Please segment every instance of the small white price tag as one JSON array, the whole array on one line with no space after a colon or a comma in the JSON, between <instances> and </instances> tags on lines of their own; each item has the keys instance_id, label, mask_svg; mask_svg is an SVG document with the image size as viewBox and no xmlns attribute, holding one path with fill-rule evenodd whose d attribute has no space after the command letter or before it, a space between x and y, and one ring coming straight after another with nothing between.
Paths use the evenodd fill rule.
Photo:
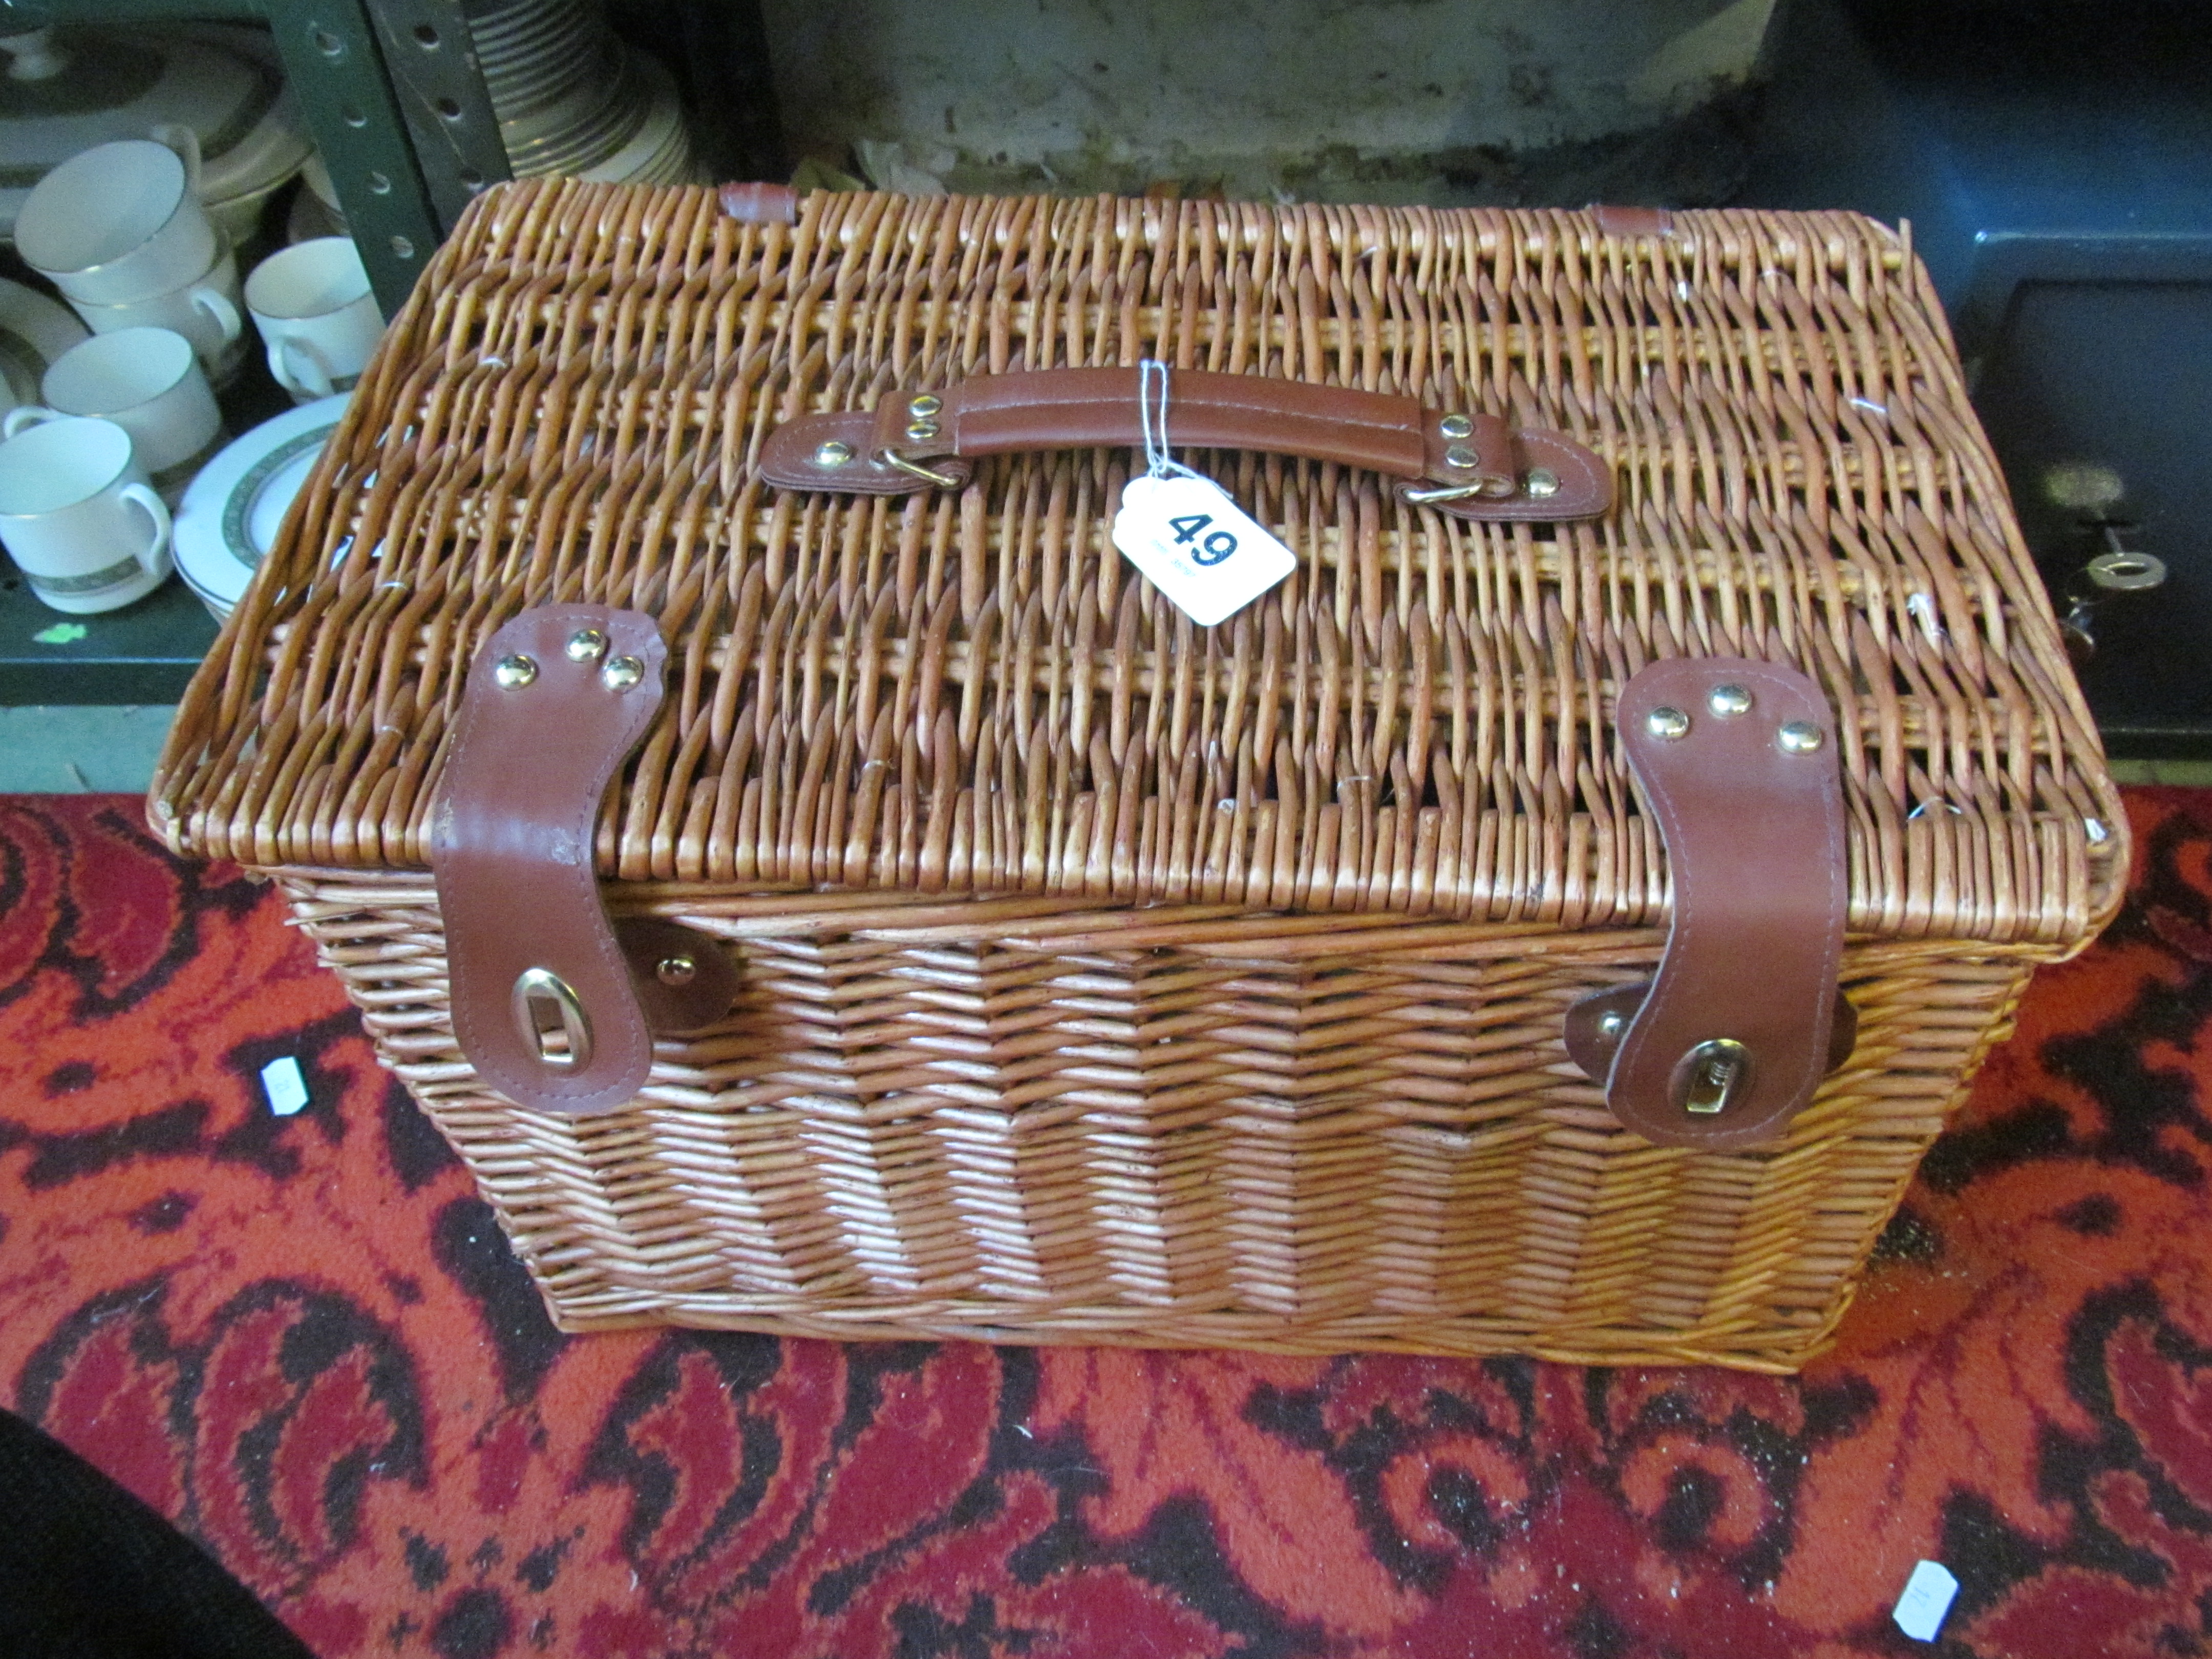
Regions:
<instances>
[{"instance_id":1,"label":"small white price tag","mask_svg":"<svg viewBox=\"0 0 2212 1659\"><path fill-rule=\"evenodd\" d=\"M1942 1565L1924 1559L1917 1563L1893 1611L1893 1620L1906 1635L1920 1642L1934 1642L1960 1587L1958 1579Z\"/></svg>"},{"instance_id":2,"label":"small white price tag","mask_svg":"<svg viewBox=\"0 0 2212 1659\"><path fill-rule=\"evenodd\" d=\"M262 1079L271 1112L280 1116L296 1114L309 1103L310 1097L299 1061L292 1056L283 1056L267 1064L261 1072Z\"/></svg>"},{"instance_id":3,"label":"small white price tag","mask_svg":"<svg viewBox=\"0 0 2212 1659\"><path fill-rule=\"evenodd\" d=\"M1161 476L1144 473L1129 480L1112 528L1113 543L1175 605L1202 627L1219 623L1279 582L1296 568L1297 558L1286 547L1244 513L1212 481L1195 475Z\"/></svg>"}]
</instances>

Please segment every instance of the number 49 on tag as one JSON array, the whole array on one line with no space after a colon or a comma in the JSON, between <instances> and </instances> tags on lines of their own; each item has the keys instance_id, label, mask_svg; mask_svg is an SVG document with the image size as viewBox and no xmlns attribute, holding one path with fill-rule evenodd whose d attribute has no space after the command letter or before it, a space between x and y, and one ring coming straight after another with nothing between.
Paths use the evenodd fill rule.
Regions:
<instances>
[{"instance_id":1,"label":"number 49 on tag","mask_svg":"<svg viewBox=\"0 0 2212 1659\"><path fill-rule=\"evenodd\" d=\"M1210 528L1216 521L1209 514L1189 514L1170 520L1176 545L1200 543L1192 548L1189 556L1193 562L1204 568L1219 564L1237 551L1239 541L1234 532L1224 528Z\"/></svg>"},{"instance_id":2,"label":"number 49 on tag","mask_svg":"<svg viewBox=\"0 0 2212 1659\"><path fill-rule=\"evenodd\" d=\"M1200 625L1212 626L1225 619L1280 581L1297 566L1294 554L1245 514L1212 481L1200 477L1145 475L1131 479L1113 526L1113 542L1170 600Z\"/></svg>"}]
</instances>

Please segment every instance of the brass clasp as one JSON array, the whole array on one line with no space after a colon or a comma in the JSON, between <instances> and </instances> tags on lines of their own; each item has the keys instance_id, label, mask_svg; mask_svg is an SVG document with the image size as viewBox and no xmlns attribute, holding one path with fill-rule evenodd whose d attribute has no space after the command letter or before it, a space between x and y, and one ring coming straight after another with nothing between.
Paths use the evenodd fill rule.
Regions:
<instances>
[{"instance_id":1,"label":"brass clasp","mask_svg":"<svg viewBox=\"0 0 2212 1659\"><path fill-rule=\"evenodd\" d=\"M551 1069L577 1071L588 1064L593 1048L590 1020L574 989L560 976L544 968L526 969L517 979L511 999L514 1015L526 1050Z\"/></svg>"}]
</instances>

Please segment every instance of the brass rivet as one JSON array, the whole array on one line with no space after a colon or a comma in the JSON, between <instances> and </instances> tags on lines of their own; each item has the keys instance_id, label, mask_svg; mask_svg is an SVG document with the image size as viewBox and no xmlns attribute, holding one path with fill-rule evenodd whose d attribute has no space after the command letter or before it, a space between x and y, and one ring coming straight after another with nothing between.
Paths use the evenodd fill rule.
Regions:
<instances>
[{"instance_id":1,"label":"brass rivet","mask_svg":"<svg viewBox=\"0 0 2212 1659\"><path fill-rule=\"evenodd\" d=\"M1601 1036L1608 1038L1617 1038L1625 1030L1627 1023L1624 1014L1614 1009L1601 1015L1598 1022L1598 1031Z\"/></svg>"},{"instance_id":2,"label":"brass rivet","mask_svg":"<svg viewBox=\"0 0 2212 1659\"><path fill-rule=\"evenodd\" d=\"M821 444L814 453L812 459L816 465L826 468L837 468L849 464L854 458L855 453L852 447L842 441L832 440Z\"/></svg>"},{"instance_id":3,"label":"brass rivet","mask_svg":"<svg viewBox=\"0 0 2212 1659\"><path fill-rule=\"evenodd\" d=\"M626 691L638 684L644 678L645 665L640 658L629 655L618 655L608 659L601 672L602 681L611 690L618 693Z\"/></svg>"},{"instance_id":4,"label":"brass rivet","mask_svg":"<svg viewBox=\"0 0 2212 1659\"><path fill-rule=\"evenodd\" d=\"M1445 455L1446 463L1455 468L1472 468L1479 465L1480 458L1475 449L1468 445L1455 444L1448 447Z\"/></svg>"},{"instance_id":5,"label":"brass rivet","mask_svg":"<svg viewBox=\"0 0 2212 1659\"><path fill-rule=\"evenodd\" d=\"M1733 684L1725 684L1714 689L1709 698L1709 707L1716 716L1725 718L1741 715L1749 711L1753 702L1751 695L1745 688Z\"/></svg>"},{"instance_id":6,"label":"brass rivet","mask_svg":"<svg viewBox=\"0 0 2212 1659\"><path fill-rule=\"evenodd\" d=\"M923 420L914 422L906 430L907 439L915 441L926 441L935 438L939 435L939 428L937 422Z\"/></svg>"},{"instance_id":7,"label":"brass rivet","mask_svg":"<svg viewBox=\"0 0 2212 1659\"><path fill-rule=\"evenodd\" d=\"M528 687L538 676L538 665L530 656L516 653L501 659L494 669L494 679L501 689L516 690Z\"/></svg>"},{"instance_id":8,"label":"brass rivet","mask_svg":"<svg viewBox=\"0 0 2212 1659\"><path fill-rule=\"evenodd\" d=\"M1560 489L1560 481L1555 473L1545 469L1531 469L1525 477L1523 487L1528 495L1536 498L1547 498L1557 494Z\"/></svg>"},{"instance_id":9,"label":"brass rivet","mask_svg":"<svg viewBox=\"0 0 2212 1659\"><path fill-rule=\"evenodd\" d=\"M599 629L588 627L574 633L566 642L565 653L571 661L580 663L597 661L605 655L608 648L608 636Z\"/></svg>"},{"instance_id":10,"label":"brass rivet","mask_svg":"<svg viewBox=\"0 0 2212 1659\"><path fill-rule=\"evenodd\" d=\"M1670 707L1662 707L1652 709L1647 715L1644 722L1647 732L1654 737L1665 740L1679 739L1687 733L1691 726L1690 717L1681 710Z\"/></svg>"},{"instance_id":11,"label":"brass rivet","mask_svg":"<svg viewBox=\"0 0 2212 1659\"><path fill-rule=\"evenodd\" d=\"M941 399L933 395L925 394L913 398L908 405L910 416L918 421L925 420L939 413L943 406Z\"/></svg>"},{"instance_id":12,"label":"brass rivet","mask_svg":"<svg viewBox=\"0 0 2212 1659\"><path fill-rule=\"evenodd\" d=\"M1824 741L1824 736L1820 727L1809 722L1792 721L1781 726L1778 736L1779 744L1783 750L1791 754L1812 754L1820 750Z\"/></svg>"},{"instance_id":13,"label":"brass rivet","mask_svg":"<svg viewBox=\"0 0 2212 1659\"><path fill-rule=\"evenodd\" d=\"M698 967L696 958L688 954L678 954L661 958L655 967L656 976L662 983L673 987L680 987L690 983L696 976Z\"/></svg>"},{"instance_id":14,"label":"brass rivet","mask_svg":"<svg viewBox=\"0 0 2212 1659\"><path fill-rule=\"evenodd\" d=\"M1458 439L1470 436L1474 428L1471 419L1464 414L1452 413L1444 416L1439 422L1439 431L1446 439Z\"/></svg>"}]
</instances>

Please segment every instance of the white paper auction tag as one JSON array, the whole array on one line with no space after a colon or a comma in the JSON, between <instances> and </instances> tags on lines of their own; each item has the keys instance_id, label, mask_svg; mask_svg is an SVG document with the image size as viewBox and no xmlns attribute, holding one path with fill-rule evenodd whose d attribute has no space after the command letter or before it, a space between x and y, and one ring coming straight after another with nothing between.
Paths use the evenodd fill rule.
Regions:
<instances>
[{"instance_id":1,"label":"white paper auction tag","mask_svg":"<svg viewBox=\"0 0 2212 1659\"><path fill-rule=\"evenodd\" d=\"M1893 1620L1902 1631L1915 1640L1933 1643L1959 1589L1959 1581L1944 1565L1923 1559L1917 1565L1894 1609Z\"/></svg>"},{"instance_id":2,"label":"white paper auction tag","mask_svg":"<svg viewBox=\"0 0 2212 1659\"><path fill-rule=\"evenodd\" d=\"M1171 602L1201 626L1212 626L1231 616L1291 574L1297 562L1292 552L1244 513L1212 481L1194 475L1161 477L1146 472L1129 480L1112 528L1113 543Z\"/></svg>"},{"instance_id":3,"label":"white paper auction tag","mask_svg":"<svg viewBox=\"0 0 2212 1659\"><path fill-rule=\"evenodd\" d=\"M272 1114L290 1116L309 1103L310 1097L300 1063L295 1056L283 1056L266 1064L260 1073Z\"/></svg>"}]
</instances>

